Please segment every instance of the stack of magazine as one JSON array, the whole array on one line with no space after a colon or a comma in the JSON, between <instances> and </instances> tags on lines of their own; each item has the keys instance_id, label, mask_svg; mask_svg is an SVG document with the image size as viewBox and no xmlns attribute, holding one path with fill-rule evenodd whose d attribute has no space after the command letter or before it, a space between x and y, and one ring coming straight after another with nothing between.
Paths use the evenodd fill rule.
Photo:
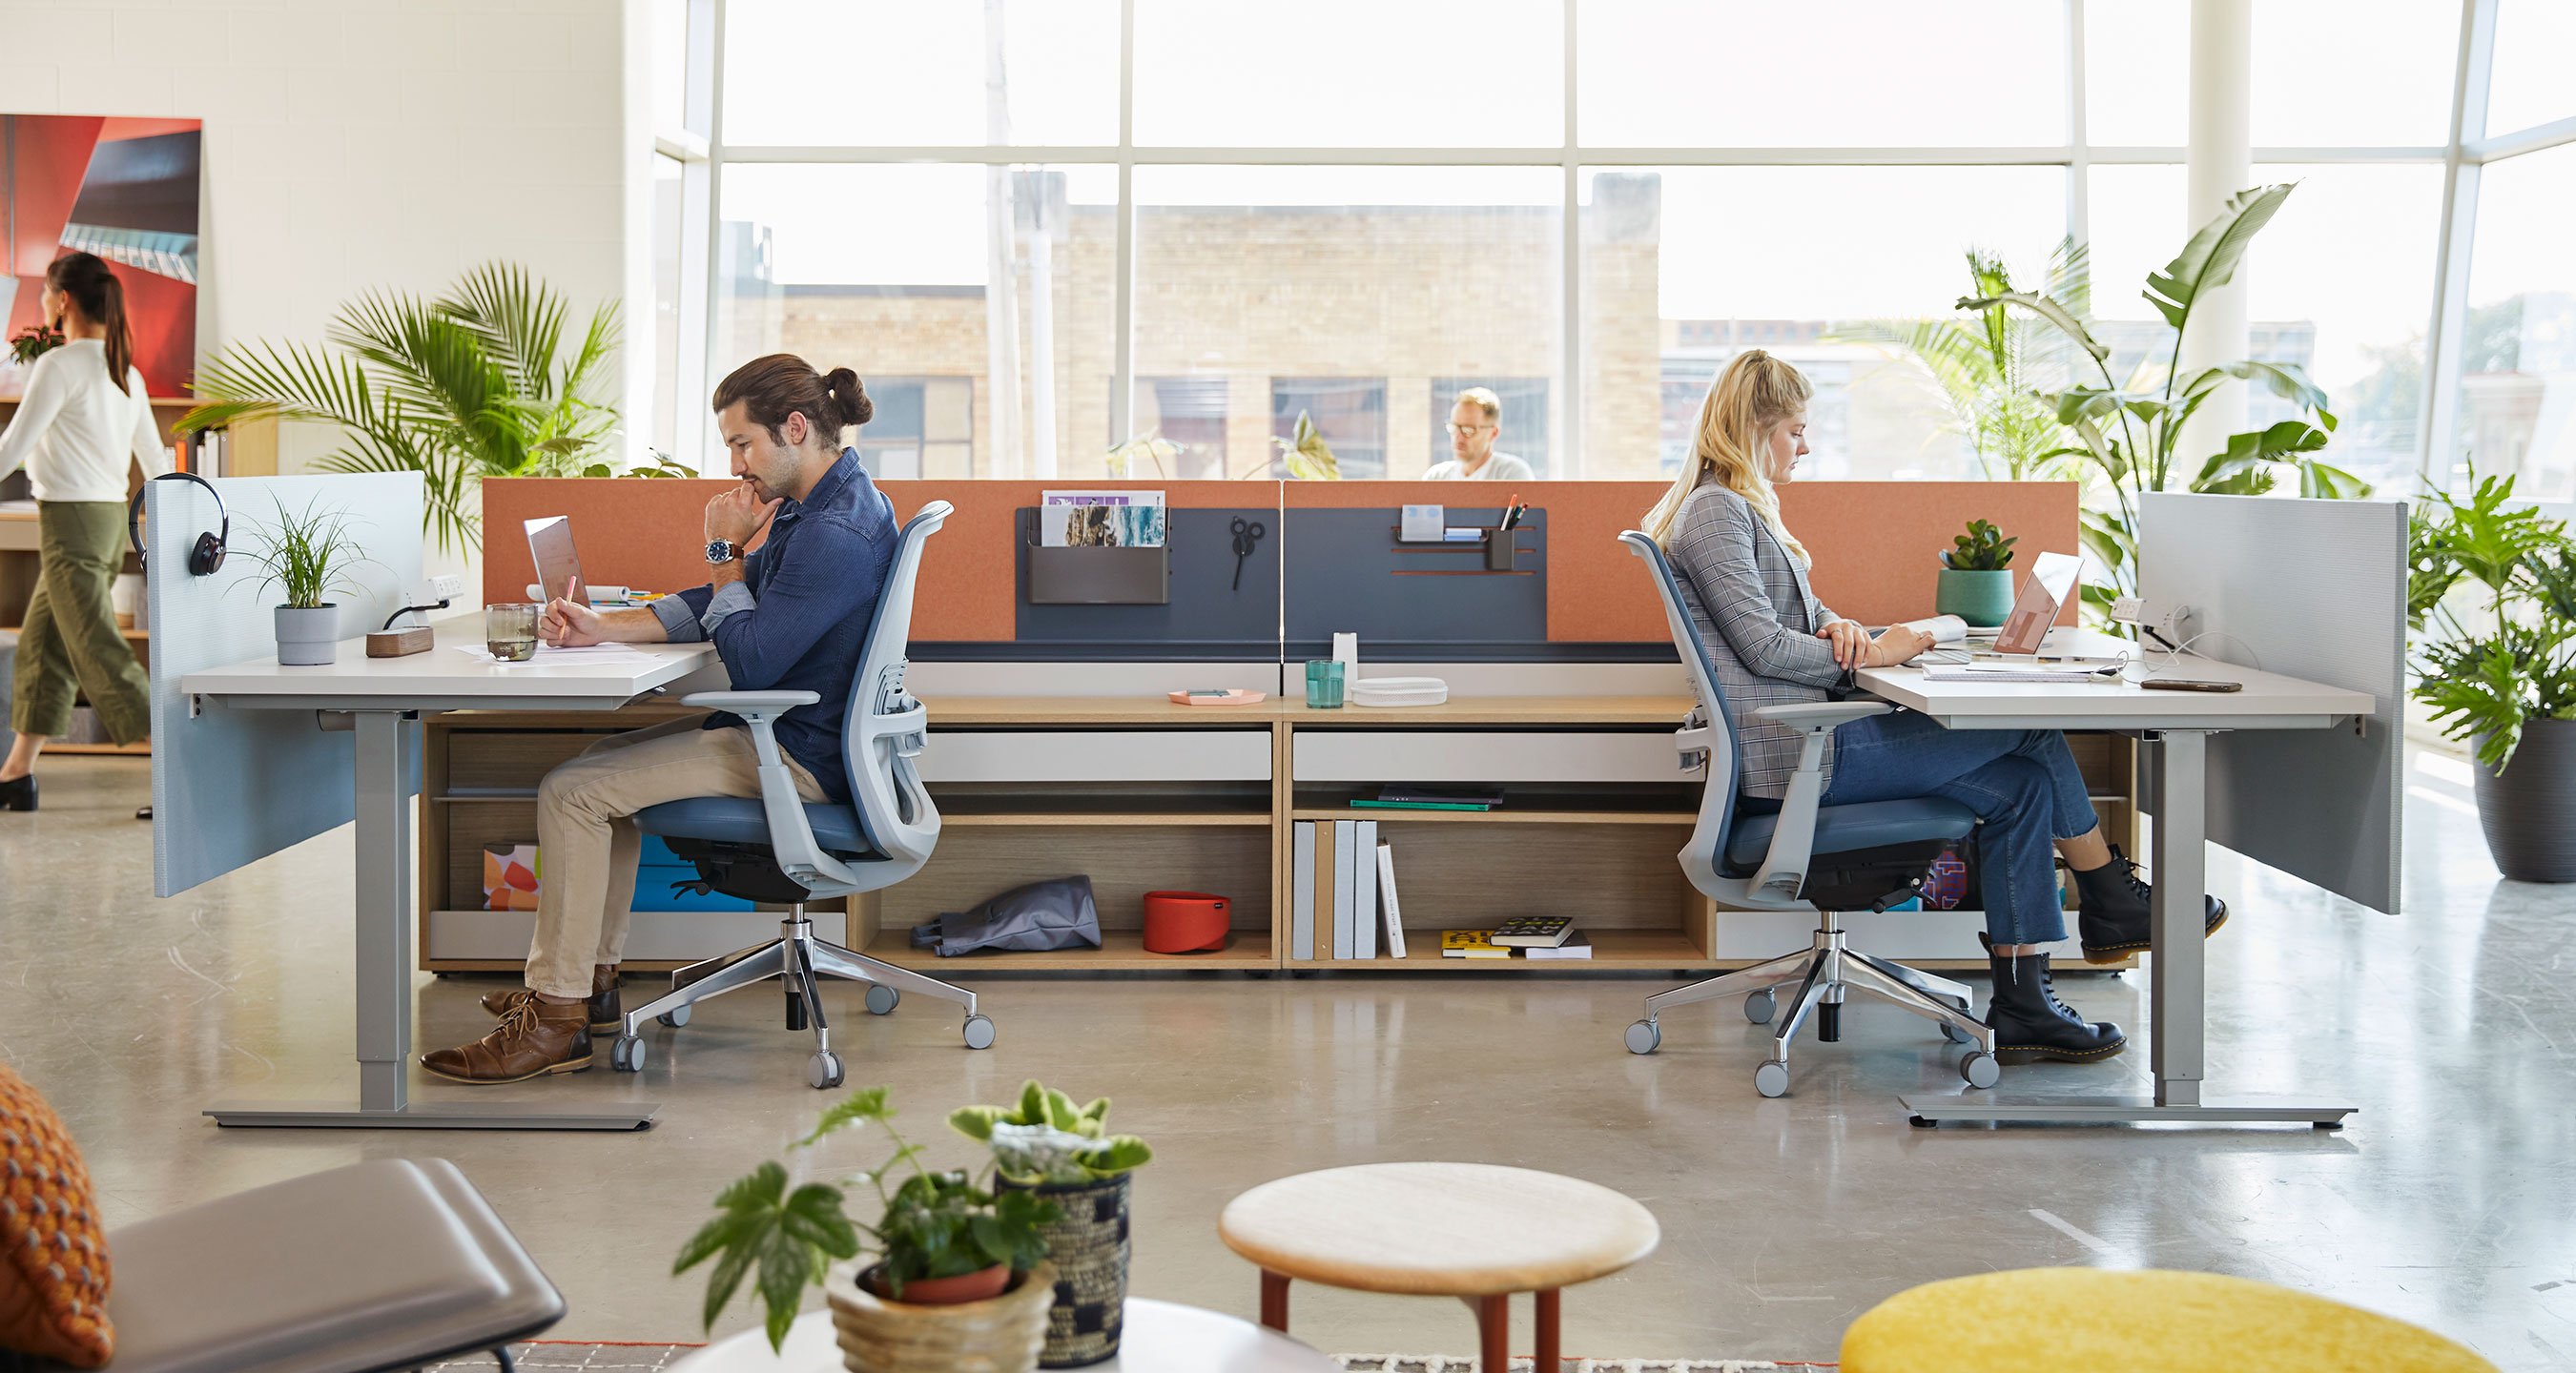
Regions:
<instances>
[{"instance_id":1,"label":"stack of magazine","mask_svg":"<svg viewBox=\"0 0 2576 1373\"><path fill-rule=\"evenodd\" d=\"M1504 804L1504 794L1499 788L1433 788L1413 786L1386 785L1381 787L1375 798L1355 798L1348 804L1358 808L1435 810L1480 812L1494 809Z\"/></svg>"}]
</instances>

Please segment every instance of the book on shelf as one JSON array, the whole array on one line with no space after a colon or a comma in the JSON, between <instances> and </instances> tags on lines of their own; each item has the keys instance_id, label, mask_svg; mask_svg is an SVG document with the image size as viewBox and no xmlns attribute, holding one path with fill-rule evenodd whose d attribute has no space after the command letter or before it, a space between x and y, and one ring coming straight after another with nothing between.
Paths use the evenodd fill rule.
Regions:
<instances>
[{"instance_id":1,"label":"book on shelf","mask_svg":"<svg viewBox=\"0 0 2576 1373\"><path fill-rule=\"evenodd\" d=\"M1437 788L1389 784L1381 786L1373 802L1377 805L1395 807L1489 809L1503 805L1505 797L1501 789L1469 787Z\"/></svg>"},{"instance_id":2,"label":"book on shelf","mask_svg":"<svg viewBox=\"0 0 2576 1373\"><path fill-rule=\"evenodd\" d=\"M1591 959L1594 949L1585 933L1577 931L1570 934L1563 944L1550 947L1526 947L1521 950L1522 956L1531 960L1554 960Z\"/></svg>"},{"instance_id":3,"label":"book on shelf","mask_svg":"<svg viewBox=\"0 0 2576 1373\"><path fill-rule=\"evenodd\" d=\"M1490 934L1491 943L1514 947L1553 947L1563 944L1572 930L1571 919L1564 917L1515 917L1499 923Z\"/></svg>"},{"instance_id":4,"label":"book on shelf","mask_svg":"<svg viewBox=\"0 0 2576 1373\"><path fill-rule=\"evenodd\" d=\"M1354 957L1351 896L1355 866L1357 821L1334 821L1333 856L1333 914L1331 944L1332 957L1338 961Z\"/></svg>"},{"instance_id":5,"label":"book on shelf","mask_svg":"<svg viewBox=\"0 0 2576 1373\"><path fill-rule=\"evenodd\" d=\"M1348 903L1352 912L1352 959L1371 960L1377 956L1377 898L1379 883L1376 860L1377 822L1354 821L1354 865Z\"/></svg>"},{"instance_id":6,"label":"book on shelf","mask_svg":"<svg viewBox=\"0 0 2576 1373\"><path fill-rule=\"evenodd\" d=\"M1292 850L1292 927L1289 944L1290 958L1303 962L1312 956L1316 893L1314 878L1316 847L1315 822L1305 821L1295 823Z\"/></svg>"},{"instance_id":7,"label":"book on shelf","mask_svg":"<svg viewBox=\"0 0 2576 1373\"><path fill-rule=\"evenodd\" d=\"M1443 811L1483 813L1494 808L1484 804L1445 802L1400 801L1369 798L1354 798L1347 803L1355 808Z\"/></svg>"},{"instance_id":8,"label":"book on shelf","mask_svg":"<svg viewBox=\"0 0 2576 1373\"><path fill-rule=\"evenodd\" d=\"M1444 930L1441 937L1443 958L1500 959L1513 957L1515 951L1512 947L1493 944L1488 937L1492 931L1478 929L1474 930Z\"/></svg>"},{"instance_id":9,"label":"book on shelf","mask_svg":"<svg viewBox=\"0 0 2576 1373\"><path fill-rule=\"evenodd\" d=\"M1379 888L1379 902L1383 917L1385 946L1389 957L1400 960L1407 956L1396 886L1391 843L1379 842L1376 847L1376 869Z\"/></svg>"}]
</instances>

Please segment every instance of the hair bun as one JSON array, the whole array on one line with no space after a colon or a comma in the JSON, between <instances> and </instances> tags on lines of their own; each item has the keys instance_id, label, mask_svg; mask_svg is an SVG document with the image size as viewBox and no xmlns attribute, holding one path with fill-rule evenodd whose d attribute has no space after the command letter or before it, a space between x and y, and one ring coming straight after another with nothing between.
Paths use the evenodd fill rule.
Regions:
<instances>
[{"instance_id":1,"label":"hair bun","mask_svg":"<svg viewBox=\"0 0 2576 1373\"><path fill-rule=\"evenodd\" d=\"M865 393L862 381L851 368L834 368L823 380L841 426L864 425L873 416L873 404Z\"/></svg>"}]
</instances>

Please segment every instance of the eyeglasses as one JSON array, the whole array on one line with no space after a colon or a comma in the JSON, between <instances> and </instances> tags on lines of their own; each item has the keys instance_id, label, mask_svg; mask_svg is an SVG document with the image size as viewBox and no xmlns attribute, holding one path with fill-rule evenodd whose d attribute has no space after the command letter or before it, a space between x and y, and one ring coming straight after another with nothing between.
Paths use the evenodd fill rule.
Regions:
<instances>
[{"instance_id":1,"label":"eyeglasses","mask_svg":"<svg viewBox=\"0 0 2576 1373\"><path fill-rule=\"evenodd\" d=\"M1475 433L1495 430L1499 426L1485 425L1461 425L1454 423L1450 423L1446 425L1447 432L1454 438L1463 433Z\"/></svg>"}]
</instances>

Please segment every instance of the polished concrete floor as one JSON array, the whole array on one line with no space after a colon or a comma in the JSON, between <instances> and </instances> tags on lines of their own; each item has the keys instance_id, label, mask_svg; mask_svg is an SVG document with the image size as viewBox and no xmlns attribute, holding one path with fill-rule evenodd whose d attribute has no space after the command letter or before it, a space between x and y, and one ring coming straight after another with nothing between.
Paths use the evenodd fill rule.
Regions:
<instances>
[{"instance_id":1,"label":"polished concrete floor","mask_svg":"<svg viewBox=\"0 0 2576 1373\"><path fill-rule=\"evenodd\" d=\"M2458 765L2419 756L2409 771L2406 913L2382 917L2219 853L2212 882L2239 914L2212 946L2214 1086L2347 1096L2363 1108L2348 1130L1909 1129L1894 1094L1958 1084L1935 1045L1896 1011L1854 1010L1842 1044L1807 1052L1791 1098L1764 1102L1750 1091L1757 1034L1724 1004L1677 1012L1658 1056L1631 1058L1618 1038L1658 979L1463 976L980 982L1001 1033L993 1051L965 1052L949 1012L917 1002L872 1021L840 993L852 1085L887 1083L935 1160L971 1161L938 1121L956 1103L1004 1100L1025 1076L1116 1100L1115 1124L1150 1138L1160 1156L1138 1179L1134 1282L1138 1292L1252 1315L1256 1276L1215 1238L1215 1213L1240 1189L1289 1172L1374 1159L1461 1158L1576 1173L1636 1196L1664 1225L1662 1249L1634 1270L1567 1296L1570 1354L1831 1359L1845 1325L1879 1299L1930 1278L2029 1265L2165 1266L2264 1278L2426 1324L2515 1369L2576 1368L2576 892L2503 883L2487 862ZM170 901L152 899L144 768L125 759L47 761L43 812L0 818L0 1055L64 1109L116 1222L360 1158L429 1154L456 1159L524 1239L571 1301L560 1337L599 1340L696 1340L700 1285L667 1269L719 1186L806 1129L825 1098L802 1085L804 1054L765 993L708 1006L685 1032L663 1035L642 1078L597 1071L509 1094L565 1100L659 1099L660 1127L630 1136L221 1131L197 1114L214 1097L323 1095L350 1083L350 834L338 831ZM1457 1303L1299 1290L1296 1333L1332 1351L1467 1352L1474 1339ZM420 980L419 1041L443 1046L486 1028L473 1002L494 980ZM2141 1091L2144 1050L2102 1066L2008 1069L2008 1087ZM2141 1030L2145 974L2070 980L2070 1000ZM844 1136L809 1166L852 1170L878 1162L873 1144Z\"/></svg>"}]
</instances>

